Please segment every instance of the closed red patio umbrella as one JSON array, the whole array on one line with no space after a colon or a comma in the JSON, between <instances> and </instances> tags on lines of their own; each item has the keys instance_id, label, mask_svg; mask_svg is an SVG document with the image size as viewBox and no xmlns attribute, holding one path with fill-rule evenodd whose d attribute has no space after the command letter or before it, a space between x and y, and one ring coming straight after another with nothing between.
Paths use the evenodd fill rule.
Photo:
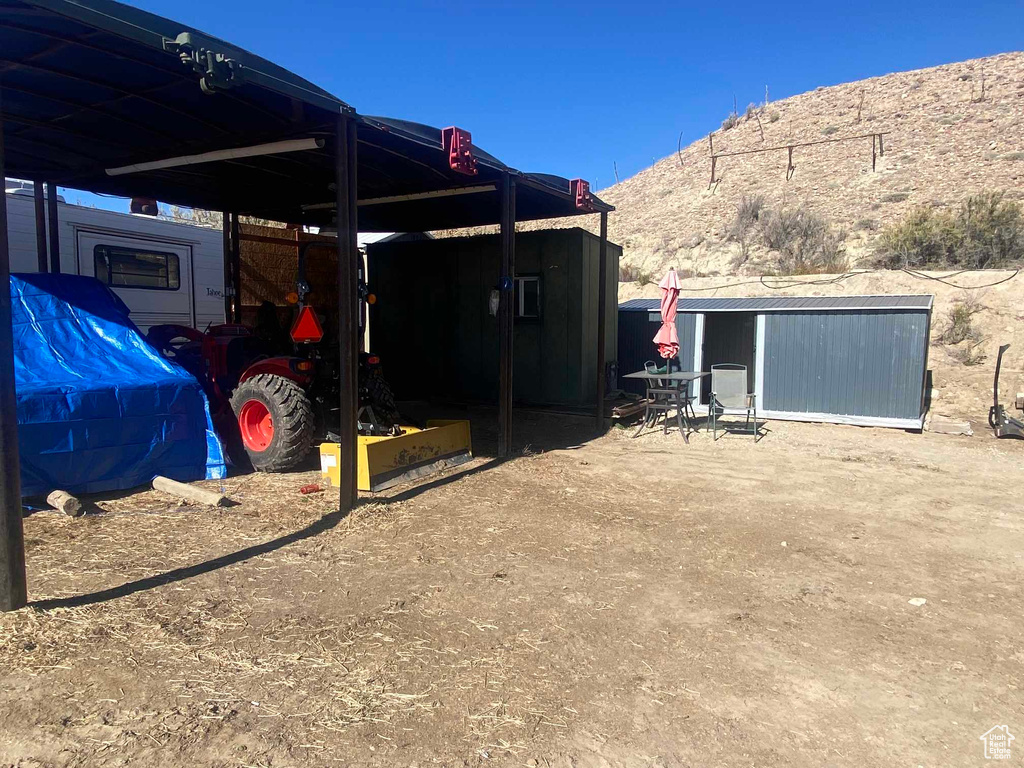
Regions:
<instances>
[{"instance_id":1,"label":"closed red patio umbrella","mask_svg":"<svg viewBox=\"0 0 1024 768\"><path fill-rule=\"evenodd\" d=\"M660 356L664 359L669 360L677 356L679 352L679 341L675 320L677 312L677 304L680 288L676 272L673 266L659 284L662 294L660 312L661 310L662 325L653 340L658 346Z\"/></svg>"}]
</instances>

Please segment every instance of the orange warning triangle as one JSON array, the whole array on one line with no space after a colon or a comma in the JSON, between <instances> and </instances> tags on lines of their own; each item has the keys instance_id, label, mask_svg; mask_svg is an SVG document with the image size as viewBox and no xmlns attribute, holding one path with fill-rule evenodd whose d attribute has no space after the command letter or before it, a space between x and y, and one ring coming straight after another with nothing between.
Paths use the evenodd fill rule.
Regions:
<instances>
[{"instance_id":1,"label":"orange warning triangle","mask_svg":"<svg viewBox=\"0 0 1024 768\"><path fill-rule=\"evenodd\" d=\"M324 334L322 326L315 312L312 307L307 305L301 308L299 313L290 331L290 336L295 343L318 342L323 338Z\"/></svg>"}]
</instances>

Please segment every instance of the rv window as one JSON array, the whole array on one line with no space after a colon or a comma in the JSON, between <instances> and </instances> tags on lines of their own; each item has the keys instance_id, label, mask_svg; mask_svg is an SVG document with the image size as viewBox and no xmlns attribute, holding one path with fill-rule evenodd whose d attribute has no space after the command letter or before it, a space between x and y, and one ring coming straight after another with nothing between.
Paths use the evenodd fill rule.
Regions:
<instances>
[{"instance_id":1,"label":"rv window","mask_svg":"<svg viewBox=\"0 0 1024 768\"><path fill-rule=\"evenodd\" d=\"M94 249L95 278L113 287L127 287L160 290L178 290L180 286L179 259L178 254L106 245L97 245Z\"/></svg>"},{"instance_id":2,"label":"rv window","mask_svg":"<svg viewBox=\"0 0 1024 768\"><path fill-rule=\"evenodd\" d=\"M539 318L541 305L540 298L540 276L523 276L515 278L515 318Z\"/></svg>"}]
</instances>

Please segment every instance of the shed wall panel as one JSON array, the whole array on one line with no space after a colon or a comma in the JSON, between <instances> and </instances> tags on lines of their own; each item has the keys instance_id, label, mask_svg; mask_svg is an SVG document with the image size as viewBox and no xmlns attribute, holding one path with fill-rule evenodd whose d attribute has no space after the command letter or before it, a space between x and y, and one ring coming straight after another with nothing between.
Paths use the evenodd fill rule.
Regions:
<instances>
[{"instance_id":1,"label":"shed wall panel","mask_svg":"<svg viewBox=\"0 0 1024 768\"><path fill-rule=\"evenodd\" d=\"M638 312L619 312L617 322L619 387L625 391L643 395L645 391L644 381L621 378L626 374L642 370L646 361L662 362L653 339L660 326L660 319L651 320L658 313ZM681 370L691 370L694 354L696 315L691 313L679 313L676 317L676 326L680 344L679 358Z\"/></svg>"},{"instance_id":2,"label":"shed wall panel","mask_svg":"<svg viewBox=\"0 0 1024 768\"><path fill-rule=\"evenodd\" d=\"M488 296L499 280L499 244L496 236L371 244L368 249L368 275L379 301L370 307L371 348L382 357L386 375L399 399L460 399L493 402L497 396L499 366L497 320L488 313ZM519 402L591 406L596 395L597 246L584 248L584 233L577 229L518 233L516 237L516 274L541 276L541 318L515 320L513 348L513 392ZM618 298L613 287L608 296L607 360L615 361ZM609 281L617 279L618 246L609 245Z\"/></svg>"},{"instance_id":3,"label":"shed wall panel","mask_svg":"<svg viewBox=\"0 0 1024 768\"><path fill-rule=\"evenodd\" d=\"M765 315L764 409L771 411L912 419L921 416L921 389L924 371L928 315L926 311L896 311L770 313Z\"/></svg>"},{"instance_id":4,"label":"shed wall panel","mask_svg":"<svg viewBox=\"0 0 1024 768\"><path fill-rule=\"evenodd\" d=\"M561 243L549 240L537 240L537 250L539 259L536 265L537 272L540 276L544 315L536 325L536 331L540 336L539 347L542 355L537 362L539 392L532 400L539 402L559 402L569 391L569 380L568 339L570 332L567 304L567 298L571 285L566 266L566 259L561 253ZM519 264L517 251L517 273L528 274L527 266ZM521 322L520 334L526 330L526 322ZM518 357L518 348L514 351Z\"/></svg>"},{"instance_id":5,"label":"shed wall panel","mask_svg":"<svg viewBox=\"0 0 1024 768\"><path fill-rule=\"evenodd\" d=\"M587 342L586 331L583 327L585 314L584 301L584 290L580 276L584 267L582 248L582 242L578 237L566 242L565 261L567 274L576 277L566 294L566 306L567 328L571 329L566 335L566 358L568 365L566 384L566 391L573 398L582 402L585 389L583 365L584 355L584 346Z\"/></svg>"},{"instance_id":6,"label":"shed wall panel","mask_svg":"<svg viewBox=\"0 0 1024 768\"><path fill-rule=\"evenodd\" d=\"M651 323L647 312L620 312L618 320L618 354L619 376L618 387L628 392L643 395L645 390L642 381L621 378L626 374L643 369L645 361L652 359L654 352L654 345L651 340L657 328L656 324Z\"/></svg>"},{"instance_id":7,"label":"shed wall panel","mask_svg":"<svg viewBox=\"0 0 1024 768\"><path fill-rule=\"evenodd\" d=\"M543 401L541 322L536 320L520 320L515 320L514 345L513 394L516 400L522 401L539 402ZM515 271L517 275L540 275L544 272L543 242L536 238L516 238ZM543 279L540 287L543 321L547 321L546 312L557 297ZM552 361L556 367L562 361Z\"/></svg>"},{"instance_id":8,"label":"shed wall panel","mask_svg":"<svg viewBox=\"0 0 1024 768\"><path fill-rule=\"evenodd\" d=\"M593 400L596 396L596 346L597 342L596 327L598 292L598 284L596 247L592 247L589 238L577 238L581 259L580 285L581 289L581 324L580 328L582 344L580 362L582 374L581 381L582 385L581 396L584 400Z\"/></svg>"}]
</instances>

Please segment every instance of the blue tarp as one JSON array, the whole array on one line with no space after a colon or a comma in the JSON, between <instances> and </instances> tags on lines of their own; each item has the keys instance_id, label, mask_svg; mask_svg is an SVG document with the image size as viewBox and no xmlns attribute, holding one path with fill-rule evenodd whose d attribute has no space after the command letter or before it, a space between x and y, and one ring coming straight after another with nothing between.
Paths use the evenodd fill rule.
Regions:
<instances>
[{"instance_id":1,"label":"blue tarp","mask_svg":"<svg viewBox=\"0 0 1024 768\"><path fill-rule=\"evenodd\" d=\"M10 279L22 492L23 496L41 495L58 488L75 494L127 489L145 484L158 474L182 481L223 478L227 472L223 449L213 429L208 403L199 381L150 347L130 319L127 307L108 287L91 277L43 274L16 274Z\"/></svg>"}]
</instances>

